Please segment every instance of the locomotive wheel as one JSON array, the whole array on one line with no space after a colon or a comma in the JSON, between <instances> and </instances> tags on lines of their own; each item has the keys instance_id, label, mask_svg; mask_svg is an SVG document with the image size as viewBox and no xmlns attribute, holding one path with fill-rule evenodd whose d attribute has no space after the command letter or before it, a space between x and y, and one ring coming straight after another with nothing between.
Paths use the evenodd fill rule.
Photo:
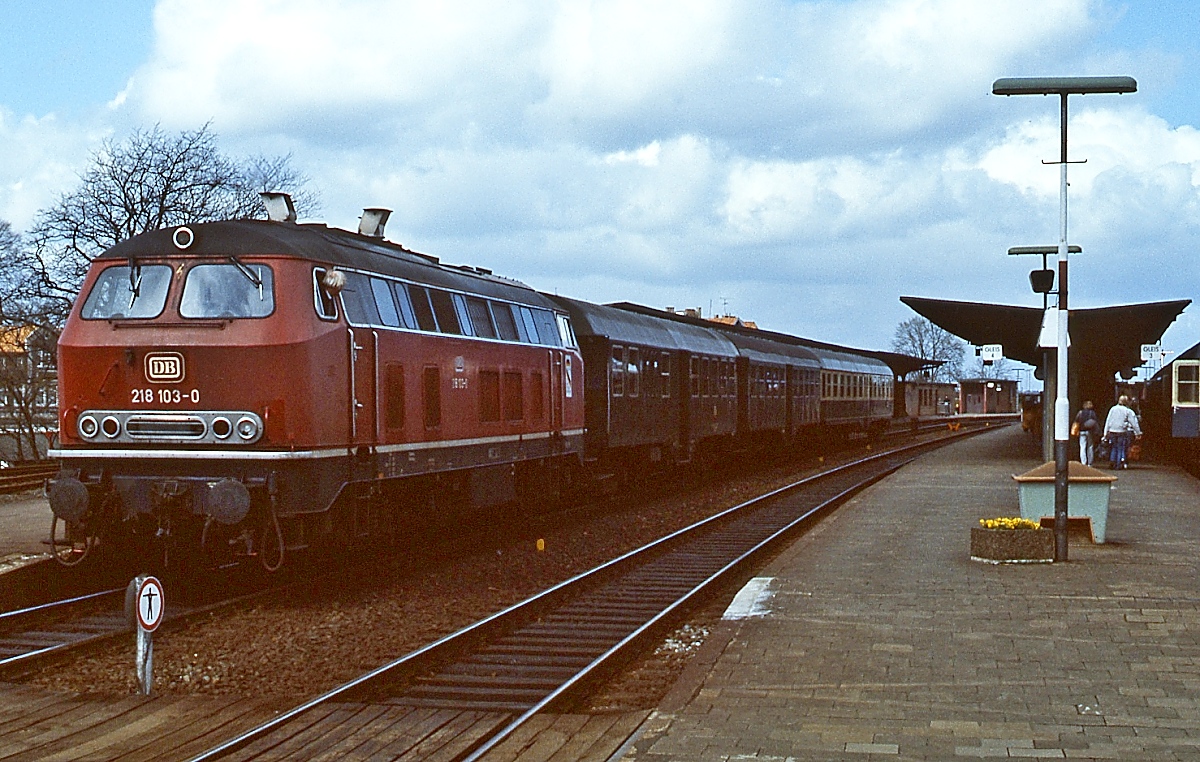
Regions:
<instances>
[{"instance_id":1,"label":"locomotive wheel","mask_svg":"<svg viewBox=\"0 0 1200 762\"><path fill-rule=\"evenodd\" d=\"M95 544L95 537L87 534L82 524L73 525L55 516L52 521L50 541L52 553L57 562L68 567L75 566L81 563L87 558Z\"/></svg>"},{"instance_id":2,"label":"locomotive wheel","mask_svg":"<svg viewBox=\"0 0 1200 762\"><path fill-rule=\"evenodd\" d=\"M269 521L264 522L260 535L258 547L258 556L261 564L267 572L275 572L282 566L285 554L285 546L283 534L278 518L272 513Z\"/></svg>"}]
</instances>

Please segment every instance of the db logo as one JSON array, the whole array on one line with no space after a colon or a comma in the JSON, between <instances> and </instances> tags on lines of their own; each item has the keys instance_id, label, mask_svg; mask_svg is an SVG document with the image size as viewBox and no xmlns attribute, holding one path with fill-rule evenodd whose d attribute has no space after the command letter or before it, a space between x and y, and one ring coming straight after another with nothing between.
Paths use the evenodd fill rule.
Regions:
<instances>
[{"instance_id":1,"label":"db logo","mask_svg":"<svg viewBox=\"0 0 1200 762\"><path fill-rule=\"evenodd\" d=\"M153 352L146 355L144 362L145 377L147 381L155 383L176 383L184 380L184 358L179 352Z\"/></svg>"}]
</instances>

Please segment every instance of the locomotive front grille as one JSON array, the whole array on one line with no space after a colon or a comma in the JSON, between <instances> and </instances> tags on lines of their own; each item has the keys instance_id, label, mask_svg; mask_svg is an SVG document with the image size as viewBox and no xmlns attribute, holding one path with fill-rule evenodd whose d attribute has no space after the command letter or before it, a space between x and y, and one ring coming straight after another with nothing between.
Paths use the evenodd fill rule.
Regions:
<instances>
[{"instance_id":1,"label":"locomotive front grille","mask_svg":"<svg viewBox=\"0 0 1200 762\"><path fill-rule=\"evenodd\" d=\"M202 439L209 429L204 420L197 416L147 415L132 415L126 421L123 428L132 439Z\"/></svg>"},{"instance_id":2,"label":"locomotive front grille","mask_svg":"<svg viewBox=\"0 0 1200 762\"><path fill-rule=\"evenodd\" d=\"M199 444L246 445L255 444L261 437L264 429L262 420L258 415L245 411L134 411L88 410L80 414L76 424L76 431L83 440L97 444Z\"/></svg>"}]
</instances>

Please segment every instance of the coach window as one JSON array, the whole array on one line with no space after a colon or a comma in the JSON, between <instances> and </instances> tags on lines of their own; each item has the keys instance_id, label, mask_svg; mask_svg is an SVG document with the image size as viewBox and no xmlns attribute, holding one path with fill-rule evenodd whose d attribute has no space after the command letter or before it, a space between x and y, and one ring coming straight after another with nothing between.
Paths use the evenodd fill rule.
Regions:
<instances>
[{"instance_id":1,"label":"coach window","mask_svg":"<svg viewBox=\"0 0 1200 762\"><path fill-rule=\"evenodd\" d=\"M326 269L316 268L313 273L314 279L314 294L315 308L319 317L324 320L337 320L336 298L325 285L323 281L327 274Z\"/></svg>"},{"instance_id":2,"label":"coach window","mask_svg":"<svg viewBox=\"0 0 1200 762\"><path fill-rule=\"evenodd\" d=\"M671 398L671 373L672 355L664 351L661 356L660 367L660 377L661 397L666 398Z\"/></svg>"},{"instance_id":3,"label":"coach window","mask_svg":"<svg viewBox=\"0 0 1200 762\"><path fill-rule=\"evenodd\" d=\"M492 314L499 338L509 341L523 341L514 318L511 305L505 303L490 301L488 305Z\"/></svg>"},{"instance_id":4,"label":"coach window","mask_svg":"<svg viewBox=\"0 0 1200 762\"><path fill-rule=\"evenodd\" d=\"M624 395L624 372L625 368L624 349L621 345L613 345L611 355L611 395L616 398Z\"/></svg>"},{"instance_id":5,"label":"coach window","mask_svg":"<svg viewBox=\"0 0 1200 762\"><path fill-rule=\"evenodd\" d=\"M440 372L438 366L426 366L423 371L423 388L424 424L426 429L434 429L440 427Z\"/></svg>"},{"instance_id":6,"label":"coach window","mask_svg":"<svg viewBox=\"0 0 1200 762\"><path fill-rule=\"evenodd\" d=\"M390 327L397 327L401 325L400 316L391 289L386 281L376 278L370 278L370 283L379 315L381 324Z\"/></svg>"},{"instance_id":7,"label":"coach window","mask_svg":"<svg viewBox=\"0 0 1200 762\"><path fill-rule=\"evenodd\" d=\"M556 325L555 316L551 311L542 309L532 309L533 318L537 326L537 332L541 344L555 346L562 346L562 342Z\"/></svg>"},{"instance_id":8,"label":"coach window","mask_svg":"<svg viewBox=\"0 0 1200 762\"><path fill-rule=\"evenodd\" d=\"M410 329L418 329L418 324L409 293L404 284L397 282L391 282L390 285L397 307L398 306L402 323L406 327Z\"/></svg>"},{"instance_id":9,"label":"coach window","mask_svg":"<svg viewBox=\"0 0 1200 762\"><path fill-rule=\"evenodd\" d=\"M521 323L524 327L528 337L528 341L535 344L542 343L540 339L537 324L534 318L532 310L528 307L520 306L518 309L520 316Z\"/></svg>"},{"instance_id":10,"label":"coach window","mask_svg":"<svg viewBox=\"0 0 1200 762\"><path fill-rule=\"evenodd\" d=\"M427 288L410 284L407 288L419 329L423 331L435 332L439 329L430 303Z\"/></svg>"},{"instance_id":11,"label":"coach window","mask_svg":"<svg viewBox=\"0 0 1200 762\"><path fill-rule=\"evenodd\" d=\"M462 335L462 329L458 322L458 314L454 306L454 299L451 298L450 293L438 288L430 288L430 302L433 306L433 313L438 317L438 330L446 334Z\"/></svg>"},{"instance_id":12,"label":"coach window","mask_svg":"<svg viewBox=\"0 0 1200 762\"><path fill-rule=\"evenodd\" d=\"M347 320L354 324L363 325L380 324L380 318L370 286L368 277L358 273L347 272L345 285L341 292L342 301Z\"/></svg>"},{"instance_id":13,"label":"coach window","mask_svg":"<svg viewBox=\"0 0 1200 762\"><path fill-rule=\"evenodd\" d=\"M486 301L476 297L465 297L465 304L475 336L492 339L498 338Z\"/></svg>"},{"instance_id":14,"label":"coach window","mask_svg":"<svg viewBox=\"0 0 1200 762\"><path fill-rule=\"evenodd\" d=\"M627 383L627 392L629 397L638 397L640 393L640 374L641 370L640 355L640 349L636 347L629 347L627 351L627 361L626 365Z\"/></svg>"},{"instance_id":15,"label":"coach window","mask_svg":"<svg viewBox=\"0 0 1200 762\"><path fill-rule=\"evenodd\" d=\"M172 275L171 267L164 265L147 265L133 267L117 266L107 268L100 273L81 310L81 316L85 319L150 319L160 315L165 306Z\"/></svg>"},{"instance_id":16,"label":"coach window","mask_svg":"<svg viewBox=\"0 0 1200 762\"><path fill-rule=\"evenodd\" d=\"M574 348L578 347L569 317L561 314L556 314L559 335L563 346Z\"/></svg>"},{"instance_id":17,"label":"coach window","mask_svg":"<svg viewBox=\"0 0 1200 762\"><path fill-rule=\"evenodd\" d=\"M1194 404L1200 402L1200 364L1177 360L1175 364L1176 392L1175 404Z\"/></svg>"}]
</instances>

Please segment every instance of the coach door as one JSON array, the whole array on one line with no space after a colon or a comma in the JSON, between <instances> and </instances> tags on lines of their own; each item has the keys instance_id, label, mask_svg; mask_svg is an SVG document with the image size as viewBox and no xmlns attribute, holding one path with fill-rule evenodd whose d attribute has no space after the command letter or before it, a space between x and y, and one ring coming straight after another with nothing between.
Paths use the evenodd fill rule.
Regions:
<instances>
[{"instance_id":1,"label":"coach door","mask_svg":"<svg viewBox=\"0 0 1200 762\"><path fill-rule=\"evenodd\" d=\"M350 347L350 423L351 443L357 445L374 445L377 441L379 398L378 369L379 341L377 332L368 328L348 328Z\"/></svg>"}]
</instances>

